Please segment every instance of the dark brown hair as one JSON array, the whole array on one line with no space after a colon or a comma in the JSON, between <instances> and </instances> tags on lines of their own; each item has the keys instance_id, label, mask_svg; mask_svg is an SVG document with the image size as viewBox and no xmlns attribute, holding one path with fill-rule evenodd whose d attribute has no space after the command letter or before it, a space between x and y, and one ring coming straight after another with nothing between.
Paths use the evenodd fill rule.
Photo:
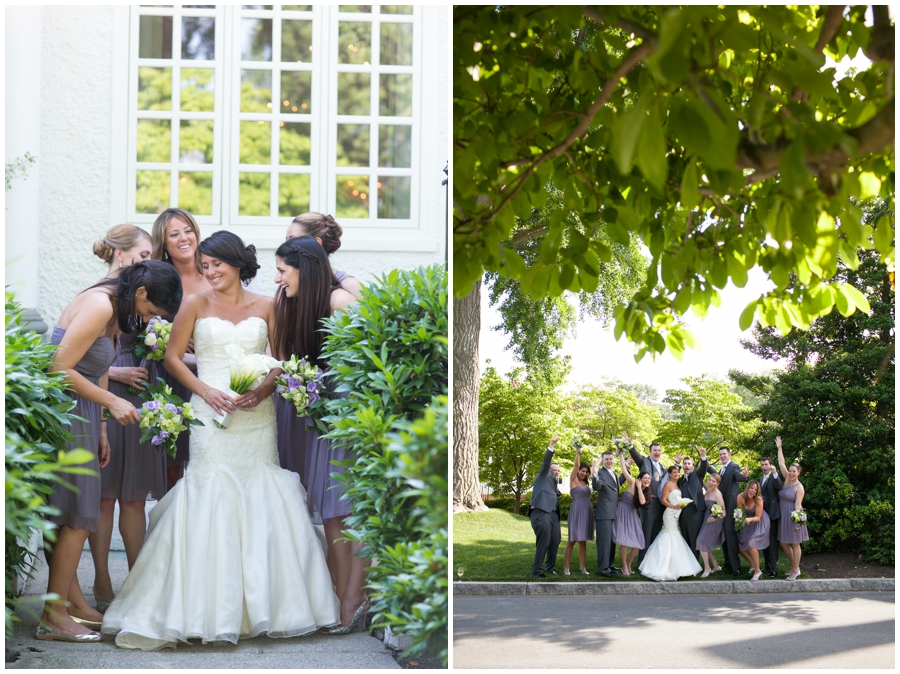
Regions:
<instances>
[{"instance_id":1,"label":"dark brown hair","mask_svg":"<svg viewBox=\"0 0 900 674\"><path fill-rule=\"evenodd\" d=\"M287 297L284 288L280 288L275 299L275 323L273 354L278 359L285 360L296 354L318 365L324 336L320 329L322 319L331 315L331 291L337 284L324 250L312 236L304 235L285 242L276 251L276 256L299 271L300 289L296 297Z\"/></svg>"},{"instance_id":2,"label":"dark brown hair","mask_svg":"<svg viewBox=\"0 0 900 674\"><path fill-rule=\"evenodd\" d=\"M198 249L201 254L217 259L239 270L240 280L245 286L254 278L260 266L257 261L256 248L252 244L245 246L241 238L231 232L221 230L216 232L199 244Z\"/></svg>"},{"instance_id":3,"label":"dark brown hair","mask_svg":"<svg viewBox=\"0 0 900 674\"><path fill-rule=\"evenodd\" d=\"M633 500L633 505L636 510L639 510L640 508L649 506L651 498L651 487L642 488L640 483L644 475L650 476L649 471L640 471L639 475L635 484L635 492L639 489L643 492L644 498L644 504L642 505L637 497L636 492Z\"/></svg>"},{"instance_id":4,"label":"dark brown hair","mask_svg":"<svg viewBox=\"0 0 900 674\"><path fill-rule=\"evenodd\" d=\"M153 260L147 260L122 269L116 277L102 280L89 288L114 287L115 291L110 297L116 311L119 328L126 334L142 331L144 327L143 320L135 314L135 296L138 289L144 287L147 294L146 299L154 306L169 313L177 313L181 303L183 291L180 276L172 265Z\"/></svg>"}]
</instances>

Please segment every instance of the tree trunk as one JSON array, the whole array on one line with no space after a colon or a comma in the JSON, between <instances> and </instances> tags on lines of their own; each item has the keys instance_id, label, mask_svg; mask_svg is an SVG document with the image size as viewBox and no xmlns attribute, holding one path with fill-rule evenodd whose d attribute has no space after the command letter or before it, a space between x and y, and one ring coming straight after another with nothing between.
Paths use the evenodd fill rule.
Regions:
<instances>
[{"instance_id":1,"label":"tree trunk","mask_svg":"<svg viewBox=\"0 0 900 674\"><path fill-rule=\"evenodd\" d=\"M453 298L453 435L454 453L453 507L454 512L486 509L479 490L478 455L479 450L478 437L479 367L478 343L480 330L480 319L481 279L464 298Z\"/></svg>"}]
</instances>

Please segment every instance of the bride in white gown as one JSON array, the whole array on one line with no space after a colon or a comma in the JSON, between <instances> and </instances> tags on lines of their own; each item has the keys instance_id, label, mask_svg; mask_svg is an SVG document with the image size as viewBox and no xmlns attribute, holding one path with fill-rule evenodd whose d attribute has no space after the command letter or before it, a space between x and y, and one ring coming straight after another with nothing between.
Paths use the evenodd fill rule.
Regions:
<instances>
[{"instance_id":1,"label":"bride in white gown","mask_svg":"<svg viewBox=\"0 0 900 674\"><path fill-rule=\"evenodd\" d=\"M119 647L149 650L173 646L190 638L232 642L264 633L272 637L299 636L340 622L340 610L322 548L308 514L305 492L296 473L279 468L271 374L260 388L233 399L227 395L230 373L224 347L238 343L247 353L264 353L273 327L272 299L247 292L240 283L252 277L258 267L253 246L245 248L237 236L221 231L201 243L203 269L213 289L187 297L176 317L166 355L166 365L194 394L190 403L204 426L191 428L191 461L184 476L151 511L147 537L137 561L104 618L101 632L115 635ZM198 370L195 377L180 360L192 334ZM211 420L216 413L236 412L228 429L218 429Z\"/></svg>"},{"instance_id":2,"label":"bride in white gown","mask_svg":"<svg viewBox=\"0 0 900 674\"><path fill-rule=\"evenodd\" d=\"M676 580L680 577L697 575L702 569L695 556L682 536L678 527L678 521L681 514L681 508L678 504L682 497L681 491L676 488L680 470L676 465L669 468L669 482L663 487L662 502L665 507L663 519L663 528L646 553L638 569L644 576L659 581Z\"/></svg>"}]
</instances>

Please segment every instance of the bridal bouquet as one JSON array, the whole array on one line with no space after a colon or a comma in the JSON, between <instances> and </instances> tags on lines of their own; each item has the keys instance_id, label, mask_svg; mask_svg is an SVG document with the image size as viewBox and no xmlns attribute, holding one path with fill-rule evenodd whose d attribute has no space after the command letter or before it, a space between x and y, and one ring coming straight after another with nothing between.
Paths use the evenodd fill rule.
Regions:
<instances>
[{"instance_id":1,"label":"bridal bouquet","mask_svg":"<svg viewBox=\"0 0 900 674\"><path fill-rule=\"evenodd\" d=\"M734 522L734 526L736 533L742 530L746 523L746 516L742 509L739 508L735 508L733 516Z\"/></svg>"},{"instance_id":2,"label":"bridal bouquet","mask_svg":"<svg viewBox=\"0 0 900 674\"><path fill-rule=\"evenodd\" d=\"M324 432L328 430L321 420L321 414L324 410L326 388L324 378L324 374L319 367L308 362L305 358L299 360L295 353L290 360L282 362L280 366L285 372L276 379L276 391L286 400L290 401L294 406L299 417L307 416L313 421L319 430Z\"/></svg>"},{"instance_id":3,"label":"bridal bouquet","mask_svg":"<svg viewBox=\"0 0 900 674\"><path fill-rule=\"evenodd\" d=\"M157 361L163 361L167 345L169 341L172 325L167 321L158 317L154 317L149 322L145 330L141 333L134 347L134 353L138 358Z\"/></svg>"},{"instance_id":4,"label":"bridal bouquet","mask_svg":"<svg viewBox=\"0 0 900 674\"><path fill-rule=\"evenodd\" d=\"M791 511L790 516L792 521L795 525L795 530L798 531L801 527L807 520L807 515L805 510L801 508L801 509Z\"/></svg>"},{"instance_id":5,"label":"bridal bouquet","mask_svg":"<svg viewBox=\"0 0 900 674\"><path fill-rule=\"evenodd\" d=\"M260 385L265 377L273 368L282 366L280 362L272 357L257 353L247 354L241 346L234 344L225 346L225 352L229 362L230 370L230 380L229 387L231 392L238 396L256 388ZM213 421L218 427L224 429L229 427L233 413L214 417Z\"/></svg>"},{"instance_id":6,"label":"bridal bouquet","mask_svg":"<svg viewBox=\"0 0 900 674\"><path fill-rule=\"evenodd\" d=\"M710 517L714 519L720 519L725 516L725 512L724 507L718 504L714 504L710 506Z\"/></svg>"},{"instance_id":7,"label":"bridal bouquet","mask_svg":"<svg viewBox=\"0 0 900 674\"><path fill-rule=\"evenodd\" d=\"M678 502L678 506L682 509L686 507L688 504L693 503L693 500L688 498L681 498Z\"/></svg>"}]
</instances>

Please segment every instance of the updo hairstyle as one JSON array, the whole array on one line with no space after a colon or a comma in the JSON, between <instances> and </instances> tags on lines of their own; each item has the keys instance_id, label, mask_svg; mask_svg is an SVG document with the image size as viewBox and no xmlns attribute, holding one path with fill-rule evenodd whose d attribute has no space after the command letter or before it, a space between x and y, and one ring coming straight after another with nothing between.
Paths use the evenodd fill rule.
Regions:
<instances>
[{"instance_id":1,"label":"updo hairstyle","mask_svg":"<svg viewBox=\"0 0 900 674\"><path fill-rule=\"evenodd\" d=\"M93 246L94 254L108 264L111 264L115 254L115 250L129 251L139 244L142 238L152 242L150 234L136 226L128 224L119 224L110 228L104 238L95 242Z\"/></svg>"},{"instance_id":2,"label":"updo hairstyle","mask_svg":"<svg viewBox=\"0 0 900 674\"><path fill-rule=\"evenodd\" d=\"M241 282L246 286L255 276L260 267L257 261L256 248L252 244L245 246L242 240L234 233L222 230L215 233L199 244L199 252L204 255L215 258L233 267L239 269Z\"/></svg>"},{"instance_id":3,"label":"updo hairstyle","mask_svg":"<svg viewBox=\"0 0 900 674\"><path fill-rule=\"evenodd\" d=\"M342 228L331 215L324 215L319 213L309 212L295 217L291 224L299 225L304 234L321 240L321 245L329 256L341 247Z\"/></svg>"}]
</instances>

